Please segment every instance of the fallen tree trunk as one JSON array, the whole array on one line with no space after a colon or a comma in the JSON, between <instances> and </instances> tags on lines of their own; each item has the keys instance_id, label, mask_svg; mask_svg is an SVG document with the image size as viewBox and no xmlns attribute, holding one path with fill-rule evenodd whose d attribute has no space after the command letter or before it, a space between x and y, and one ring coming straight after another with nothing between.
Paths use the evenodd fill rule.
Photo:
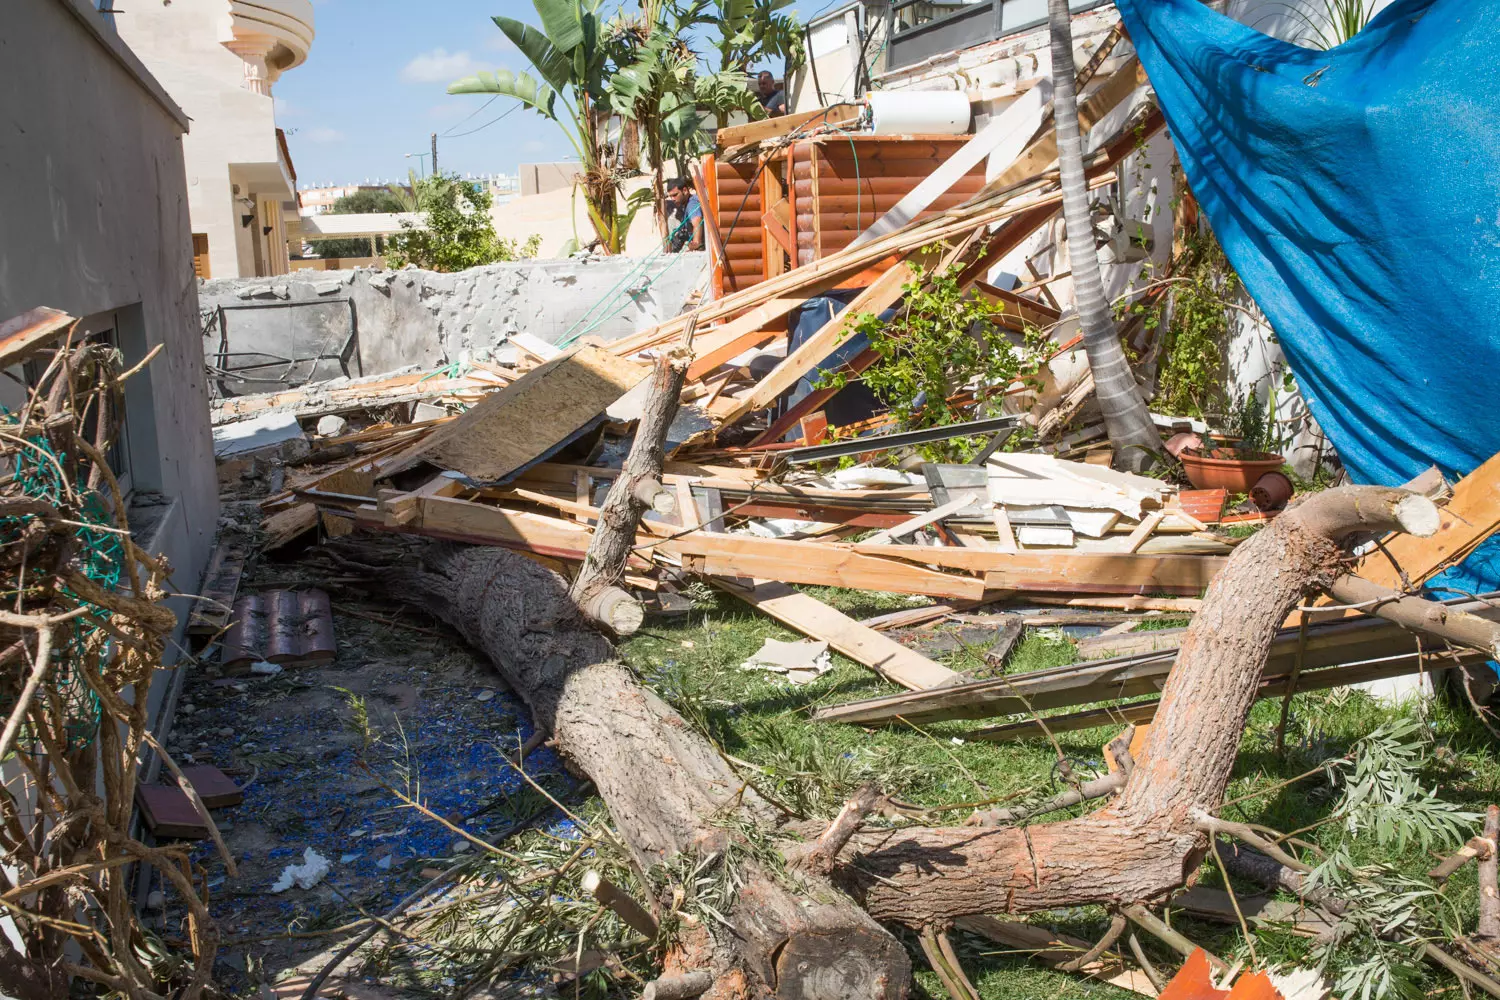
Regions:
<instances>
[{"instance_id":1,"label":"fallen tree trunk","mask_svg":"<svg viewBox=\"0 0 1500 1000\"><path fill-rule=\"evenodd\" d=\"M729 915L733 933L703 930L670 944L665 976L680 977L707 968L715 977L708 996L903 997L910 981L906 951L871 919L925 929L966 916L1022 913L1097 903L1119 908L1162 900L1186 883L1207 853L1211 816L1223 795L1272 639L1287 614L1304 598L1329 587L1342 571L1341 539L1353 532L1403 530L1425 535L1437 527L1437 512L1429 500L1397 490L1349 486L1327 492L1291 509L1240 548L1213 583L1168 678L1150 738L1116 799L1083 818L1020 829L908 828L857 831L833 860L833 878L864 910L808 872L809 892L799 892L784 874L747 857L743 886ZM594 780L624 840L645 868L683 853L706 855L735 849L722 818L731 813L766 830L777 822L776 810L755 793L683 719L613 660L612 646L588 626L559 576L507 550L434 545L397 581L487 653L533 710L536 724L554 733L558 747Z\"/></svg>"},{"instance_id":2,"label":"fallen tree trunk","mask_svg":"<svg viewBox=\"0 0 1500 1000\"><path fill-rule=\"evenodd\" d=\"M780 818L776 811L743 782L695 729L616 661L611 645L583 621L561 577L519 554L503 549L430 545L417 566L399 575L399 583L486 654L533 711L535 725L553 732L556 746L593 780L621 836L645 870L685 852L706 856L734 849L723 819L732 815L768 828ZM708 968L716 975L715 997L773 995L790 998L905 997L910 980L909 960L901 944L844 895L810 874L803 879L823 891L798 893L786 877L745 857L740 892L729 917L735 933L676 942L669 954L668 974L682 974Z\"/></svg>"},{"instance_id":3,"label":"fallen tree trunk","mask_svg":"<svg viewBox=\"0 0 1500 1000\"><path fill-rule=\"evenodd\" d=\"M1119 906L1160 900L1186 883L1209 849L1204 820L1220 805L1274 634L1289 612L1304 599L1329 587L1342 573L1340 541L1353 532L1402 530L1427 536L1437 529L1437 510L1428 499L1402 491L1373 487L1347 487L1322 493L1293 508L1240 547L1213 582L1166 681L1150 736L1120 794L1105 807L1082 818L1021 829L907 828L856 833L841 856L834 878L879 920L919 927L968 915L1029 912L1088 904Z\"/></svg>"}]
</instances>

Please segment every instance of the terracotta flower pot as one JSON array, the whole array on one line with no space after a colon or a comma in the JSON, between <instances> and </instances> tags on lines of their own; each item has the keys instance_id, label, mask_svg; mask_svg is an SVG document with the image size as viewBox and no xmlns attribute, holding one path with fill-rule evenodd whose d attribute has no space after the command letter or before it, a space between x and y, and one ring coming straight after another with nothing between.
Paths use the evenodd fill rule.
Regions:
<instances>
[{"instance_id":1,"label":"terracotta flower pot","mask_svg":"<svg viewBox=\"0 0 1500 1000\"><path fill-rule=\"evenodd\" d=\"M1225 489L1232 493L1248 494L1259 478L1269 472L1279 471L1285 460L1279 455L1246 450L1223 448L1204 453L1184 452L1179 457L1189 480L1196 489Z\"/></svg>"}]
</instances>

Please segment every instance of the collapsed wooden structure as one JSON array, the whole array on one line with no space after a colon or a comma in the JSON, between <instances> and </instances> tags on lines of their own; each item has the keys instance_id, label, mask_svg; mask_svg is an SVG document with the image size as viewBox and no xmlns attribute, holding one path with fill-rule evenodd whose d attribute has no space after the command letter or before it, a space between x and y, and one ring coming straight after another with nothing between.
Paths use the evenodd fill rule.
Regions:
<instances>
[{"instance_id":1,"label":"collapsed wooden structure","mask_svg":"<svg viewBox=\"0 0 1500 1000\"><path fill-rule=\"evenodd\" d=\"M944 139L952 176L911 204L903 158L870 138L846 143L891 173L863 175L845 192L840 135L805 136L709 164L708 202L718 263L714 299L672 320L610 344L586 342L563 353L529 346L517 367L483 366L493 389L463 412L419 425L386 424L317 443L320 449L348 448L347 460L294 479L263 504L273 543L316 529L337 536L359 529L483 547L432 546L400 580L489 655L601 790L643 866L686 850L727 849L703 817L731 807L748 823L771 827L773 808L746 789L679 717L612 662L610 646L578 614L623 636L690 582L702 579L870 668L909 692L818 710L827 724L998 718L973 736L999 740L1116 723L1142 726L1106 810L1071 822L1031 828L858 830L874 802L856 803L818 840L808 872L849 894L798 893L769 878L731 913L734 941L707 931L674 942L659 995L739 975L794 996L904 996L905 957L867 916L919 930L927 957L942 974L946 928L954 923L1013 943L1026 934L993 916L1100 902L1147 926L1141 906L1174 892L1204 854L1249 707L1257 698L1486 660L1500 651L1499 617L1484 599L1441 605L1405 594L1500 529L1500 457L1456 485L1443 513L1418 491L1342 490L1289 510L1247 544L1214 531L1225 497L1203 497L1051 456L988 455L972 467L924 466L922 475L858 481L801 470L829 449L887 457L911 439L877 433L829 446L817 415L834 391L817 387L792 403L787 396L849 336L855 317L894 306L931 269L955 270L964 289L1005 303L1018 328L1055 325L1060 311L1042 295L987 287L982 276L1058 212L1055 141L1038 99L1034 115L1003 123L1018 152L991 183L961 157L968 143ZM883 625L964 612L1017 595L1029 600L1202 611L1186 631L1117 638L1120 656L1020 676L971 679L889 638ZM765 370L740 363L745 353L787 336L786 318L809 297L840 288L860 289L848 307ZM921 595L944 603L860 623L792 587L799 583ZM1101 182L1163 119L1147 106L1088 158L1088 176ZM1136 89L1139 71L1130 60L1096 85L1080 116L1095 123ZM1357 531L1383 536L1401 570L1368 555L1351 576L1342 544ZM642 764L656 780L621 774L615 747L630 738L666 749ZM393 381L390 393L440 399L476 389L464 375L438 391L421 388L436 372ZM1060 402L1049 426L1064 429L1089 396L1086 382ZM910 217L887 231L864 225L867 193L872 217L906 204ZM1257 574L1277 556L1292 564L1267 587ZM805 973L820 962L841 968L837 984ZM854 376L877 360L869 349L844 362ZM1103 701L1127 703L1060 715L1041 714ZM1304 606L1318 592L1337 602L1322 612ZM1437 654L1413 630L1447 643ZM1083 956L1096 964L1112 940Z\"/></svg>"}]
</instances>

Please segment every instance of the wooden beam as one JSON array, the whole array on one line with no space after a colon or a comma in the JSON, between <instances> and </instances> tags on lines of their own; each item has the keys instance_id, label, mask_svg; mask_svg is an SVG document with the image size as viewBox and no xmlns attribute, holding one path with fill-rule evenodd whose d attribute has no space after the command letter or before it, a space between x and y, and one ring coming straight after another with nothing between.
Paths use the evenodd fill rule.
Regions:
<instances>
[{"instance_id":1,"label":"wooden beam","mask_svg":"<svg viewBox=\"0 0 1500 1000\"><path fill-rule=\"evenodd\" d=\"M920 690L960 680L960 675L843 614L835 609L778 581L755 580L747 587L742 581L710 576L709 582L791 627L813 638L827 641L831 648L872 669L893 682L913 690Z\"/></svg>"},{"instance_id":2,"label":"wooden beam","mask_svg":"<svg viewBox=\"0 0 1500 1000\"><path fill-rule=\"evenodd\" d=\"M987 588L1002 590L1128 594L1174 593L1199 595L1226 562L1226 557L1174 554L1156 555L1132 553L1048 552L1022 552L1012 553L964 548L871 545L863 541L847 546L855 551L911 560L952 570L984 573Z\"/></svg>"},{"instance_id":3,"label":"wooden beam","mask_svg":"<svg viewBox=\"0 0 1500 1000\"><path fill-rule=\"evenodd\" d=\"M850 104L817 109L812 111L779 116L718 129L714 139L720 149L776 138L786 135L810 125L837 125L857 121L863 106Z\"/></svg>"},{"instance_id":4,"label":"wooden beam","mask_svg":"<svg viewBox=\"0 0 1500 1000\"><path fill-rule=\"evenodd\" d=\"M927 692L886 696L820 709L813 719L866 724L889 722L898 716L916 722L987 717L1136 697L1157 692L1176 659L1175 648L1044 669L1021 675L980 680ZM1310 626L1301 656L1303 670L1310 671L1351 663L1371 662L1381 677L1416 671L1421 648L1416 636L1393 623L1374 618L1362 618ZM1266 678L1288 677L1298 661L1299 629L1282 629L1273 642L1265 673ZM1500 610L1477 601L1452 606L1492 621L1500 619ZM1460 655L1468 660L1483 660L1484 654L1467 650Z\"/></svg>"},{"instance_id":5,"label":"wooden beam","mask_svg":"<svg viewBox=\"0 0 1500 1000\"><path fill-rule=\"evenodd\" d=\"M757 538L748 536L699 532L657 543L657 552L679 557L685 570L711 576L776 579L789 583L835 586L978 601L983 595L984 583L974 577L938 572L911 563L865 555L843 547L816 542Z\"/></svg>"},{"instance_id":6,"label":"wooden beam","mask_svg":"<svg viewBox=\"0 0 1500 1000\"><path fill-rule=\"evenodd\" d=\"M24 361L59 338L76 321L71 315L45 306L40 306L0 323L0 368L7 368Z\"/></svg>"},{"instance_id":7,"label":"wooden beam","mask_svg":"<svg viewBox=\"0 0 1500 1000\"><path fill-rule=\"evenodd\" d=\"M889 545L895 540L908 535L926 526L958 513L974 505L974 501L968 497L951 501L911 517L892 527L878 532L863 541L865 545Z\"/></svg>"},{"instance_id":8,"label":"wooden beam","mask_svg":"<svg viewBox=\"0 0 1500 1000\"><path fill-rule=\"evenodd\" d=\"M857 247L910 223L937 198L991 155L1009 165L1019 156L1042 122L1051 98L1051 84L1043 79L1023 96L1013 102L995 119L971 138L936 169L924 178L892 208L876 220L850 243L849 247Z\"/></svg>"},{"instance_id":9,"label":"wooden beam","mask_svg":"<svg viewBox=\"0 0 1500 1000\"><path fill-rule=\"evenodd\" d=\"M862 291L842 310L833 316L809 338L756 384L725 417L724 424L733 424L746 414L765 408L796 384L799 379L816 368L842 341L851 335L853 325L863 314L880 312L901 298L904 285L918 278L920 271L912 262L903 262L888 270Z\"/></svg>"},{"instance_id":10,"label":"wooden beam","mask_svg":"<svg viewBox=\"0 0 1500 1000\"><path fill-rule=\"evenodd\" d=\"M1369 582L1397 590L1403 589L1402 575L1391 562L1392 557L1412 586L1420 584L1462 560L1500 529L1500 454L1496 454L1456 484L1451 499L1439 508L1441 521L1437 533L1427 538L1401 534L1383 541L1385 552L1376 550L1363 557L1351 573Z\"/></svg>"}]
</instances>

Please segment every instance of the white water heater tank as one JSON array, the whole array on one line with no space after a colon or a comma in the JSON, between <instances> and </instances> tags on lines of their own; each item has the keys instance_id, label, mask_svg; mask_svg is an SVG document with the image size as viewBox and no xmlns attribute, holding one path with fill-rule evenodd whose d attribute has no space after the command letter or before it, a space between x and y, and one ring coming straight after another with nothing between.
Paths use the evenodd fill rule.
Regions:
<instances>
[{"instance_id":1,"label":"white water heater tank","mask_svg":"<svg viewBox=\"0 0 1500 1000\"><path fill-rule=\"evenodd\" d=\"M971 118L969 97L964 91L952 90L948 91L916 91L872 92L868 98L872 114L874 135L919 134L965 134L969 132Z\"/></svg>"}]
</instances>

